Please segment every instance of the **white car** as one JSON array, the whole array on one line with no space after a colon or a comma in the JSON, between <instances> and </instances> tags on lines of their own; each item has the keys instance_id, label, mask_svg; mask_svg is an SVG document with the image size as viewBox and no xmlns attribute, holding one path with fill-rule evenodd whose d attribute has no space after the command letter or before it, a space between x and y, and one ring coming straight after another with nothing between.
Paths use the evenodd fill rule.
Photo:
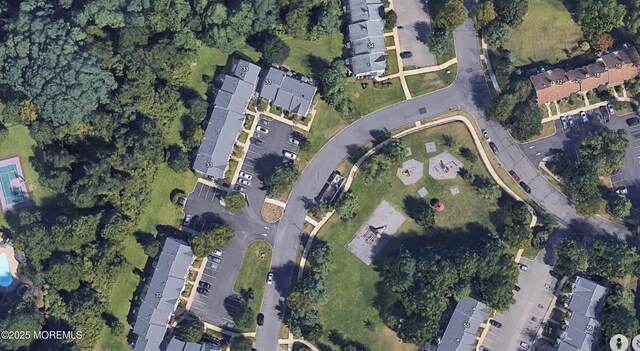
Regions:
<instances>
[{"instance_id":1,"label":"white car","mask_svg":"<svg viewBox=\"0 0 640 351\"><path fill-rule=\"evenodd\" d=\"M296 154L286 150L283 150L283 153L286 158L293 160L295 160L297 156Z\"/></svg>"},{"instance_id":2,"label":"white car","mask_svg":"<svg viewBox=\"0 0 640 351\"><path fill-rule=\"evenodd\" d=\"M620 195L624 195L628 193L628 191L627 187L620 187L615 190L615 194L616 193Z\"/></svg>"},{"instance_id":3,"label":"white car","mask_svg":"<svg viewBox=\"0 0 640 351\"><path fill-rule=\"evenodd\" d=\"M518 264L518 265L521 270L526 272L527 270L528 272L528 266L527 266L523 264Z\"/></svg>"},{"instance_id":4,"label":"white car","mask_svg":"<svg viewBox=\"0 0 640 351\"><path fill-rule=\"evenodd\" d=\"M240 177L237 181L237 183L242 184L240 185L248 186L246 187L250 186L251 182L248 180L241 178Z\"/></svg>"},{"instance_id":5,"label":"white car","mask_svg":"<svg viewBox=\"0 0 640 351\"><path fill-rule=\"evenodd\" d=\"M257 131L262 133L267 134L269 133L269 129L261 125L258 125L256 128Z\"/></svg>"},{"instance_id":6,"label":"white car","mask_svg":"<svg viewBox=\"0 0 640 351\"><path fill-rule=\"evenodd\" d=\"M289 142L297 146L301 145L300 144L300 140L293 138L289 138Z\"/></svg>"},{"instance_id":7,"label":"white car","mask_svg":"<svg viewBox=\"0 0 640 351\"><path fill-rule=\"evenodd\" d=\"M190 222L193 217L193 214L187 214L184 219L183 224L184 226L188 226Z\"/></svg>"},{"instance_id":8,"label":"white car","mask_svg":"<svg viewBox=\"0 0 640 351\"><path fill-rule=\"evenodd\" d=\"M243 171L240 171L239 174L240 177L250 181L250 179L251 181L253 177L252 175L247 173Z\"/></svg>"},{"instance_id":9,"label":"white car","mask_svg":"<svg viewBox=\"0 0 640 351\"><path fill-rule=\"evenodd\" d=\"M268 285L272 285L273 283L273 279L274 275L273 272L269 272L267 278L267 283Z\"/></svg>"},{"instance_id":10,"label":"white car","mask_svg":"<svg viewBox=\"0 0 640 351\"><path fill-rule=\"evenodd\" d=\"M485 138L485 139L489 140L490 139L489 136L488 132L486 130L482 129L481 131L482 133Z\"/></svg>"},{"instance_id":11,"label":"white car","mask_svg":"<svg viewBox=\"0 0 640 351\"><path fill-rule=\"evenodd\" d=\"M567 130L566 129L568 128L568 124L566 119L565 116L561 116L560 118L563 129Z\"/></svg>"},{"instance_id":12,"label":"white car","mask_svg":"<svg viewBox=\"0 0 640 351\"><path fill-rule=\"evenodd\" d=\"M527 342L521 341L520 343L520 347L525 348L523 349L529 350L530 346Z\"/></svg>"},{"instance_id":13,"label":"white car","mask_svg":"<svg viewBox=\"0 0 640 351\"><path fill-rule=\"evenodd\" d=\"M615 111L612 103L608 103L608 105L607 105L610 115L614 115L615 113Z\"/></svg>"},{"instance_id":14,"label":"white car","mask_svg":"<svg viewBox=\"0 0 640 351\"><path fill-rule=\"evenodd\" d=\"M219 249L215 249L215 252L214 250L213 255L218 257L222 257L222 256L224 252L223 251Z\"/></svg>"},{"instance_id":15,"label":"white car","mask_svg":"<svg viewBox=\"0 0 640 351\"><path fill-rule=\"evenodd\" d=\"M581 117L583 122L586 123L588 122L588 120L586 112L582 111L581 110L580 115Z\"/></svg>"}]
</instances>

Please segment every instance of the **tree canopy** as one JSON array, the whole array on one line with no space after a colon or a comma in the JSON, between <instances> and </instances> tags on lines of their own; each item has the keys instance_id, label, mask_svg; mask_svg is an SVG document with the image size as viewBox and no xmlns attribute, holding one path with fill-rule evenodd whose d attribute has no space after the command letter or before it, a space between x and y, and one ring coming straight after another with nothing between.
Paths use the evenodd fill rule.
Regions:
<instances>
[{"instance_id":1,"label":"tree canopy","mask_svg":"<svg viewBox=\"0 0 640 351\"><path fill-rule=\"evenodd\" d=\"M264 35L264 40L262 44L262 56L265 61L272 64L281 65L287 58L289 56L290 50L289 46L282 39L276 35L270 34Z\"/></svg>"},{"instance_id":2,"label":"tree canopy","mask_svg":"<svg viewBox=\"0 0 640 351\"><path fill-rule=\"evenodd\" d=\"M473 7L471 11L470 16L474 23L476 30L481 30L485 27L496 18L496 14L493 2L488 1L479 4Z\"/></svg>"},{"instance_id":3,"label":"tree canopy","mask_svg":"<svg viewBox=\"0 0 640 351\"><path fill-rule=\"evenodd\" d=\"M459 26L463 24L466 19L467 15L467 11L465 8L462 0L446 0L443 6L440 10L436 15L434 21L435 27L440 28L446 31L452 31Z\"/></svg>"},{"instance_id":4,"label":"tree canopy","mask_svg":"<svg viewBox=\"0 0 640 351\"><path fill-rule=\"evenodd\" d=\"M626 7L618 2L617 0L596 0L583 7L578 16L578 22L587 40L593 41L602 34L610 32L615 27L623 25L623 19L626 13Z\"/></svg>"},{"instance_id":5,"label":"tree canopy","mask_svg":"<svg viewBox=\"0 0 640 351\"><path fill-rule=\"evenodd\" d=\"M194 254L198 257L205 257L211 254L218 246L225 246L235 237L235 233L232 227L228 225L221 225L208 231L197 234L191 240L191 247Z\"/></svg>"},{"instance_id":6,"label":"tree canopy","mask_svg":"<svg viewBox=\"0 0 640 351\"><path fill-rule=\"evenodd\" d=\"M519 26L522 22L524 17L528 10L528 6L529 0L495 0L494 3L497 20L506 24L511 27Z\"/></svg>"},{"instance_id":7,"label":"tree canopy","mask_svg":"<svg viewBox=\"0 0 640 351\"><path fill-rule=\"evenodd\" d=\"M286 190L290 186L296 182L300 175L298 168L292 163L287 163L285 164L276 166L274 170L265 178L264 184L267 189L267 195L276 198L281 196Z\"/></svg>"}]
</instances>

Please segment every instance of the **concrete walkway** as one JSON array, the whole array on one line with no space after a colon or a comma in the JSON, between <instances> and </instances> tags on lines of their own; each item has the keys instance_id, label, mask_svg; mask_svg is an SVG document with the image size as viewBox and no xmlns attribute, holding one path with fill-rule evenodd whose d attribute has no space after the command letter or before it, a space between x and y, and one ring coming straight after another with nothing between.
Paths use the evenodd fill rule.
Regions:
<instances>
[{"instance_id":1,"label":"concrete walkway","mask_svg":"<svg viewBox=\"0 0 640 351\"><path fill-rule=\"evenodd\" d=\"M501 89L497 80L497 78L491 64L491 62L488 50L488 46L483 39L481 39L482 53L480 58L484 61L487 67L487 71L490 77L490 80L494 89L497 93L501 93Z\"/></svg>"}]
</instances>

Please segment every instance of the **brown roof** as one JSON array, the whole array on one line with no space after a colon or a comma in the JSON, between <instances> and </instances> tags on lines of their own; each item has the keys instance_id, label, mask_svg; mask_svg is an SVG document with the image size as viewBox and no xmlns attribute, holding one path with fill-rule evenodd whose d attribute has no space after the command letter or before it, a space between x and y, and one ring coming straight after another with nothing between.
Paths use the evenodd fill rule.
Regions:
<instances>
[{"instance_id":1,"label":"brown roof","mask_svg":"<svg viewBox=\"0 0 640 351\"><path fill-rule=\"evenodd\" d=\"M621 65L626 64L636 64L640 63L640 56L634 46L626 49L618 51L613 52L602 56L601 59L604 63L607 68L615 68L617 63Z\"/></svg>"},{"instance_id":2,"label":"brown roof","mask_svg":"<svg viewBox=\"0 0 640 351\"><path fill-rule=\"evenodd\" d=\"M601 62L597 62L583 67L583 68L587 73L588 76L593 77L597 75L597 74L601 74L607 71L606 67Z\"/></svg>"},{"instance_id":3,"label":"brown roof","mask_svg":"<svg viewBox=\"0 0 640 351\"><path fill-rule=\"evenodd\" d=\"M530 78L536 90L539 90L547 88L558 83L558 82L562 83L568 79L564 70L562 69L555 69L553 70L547 71L533 76Z\"/></svg>"},{"instance_id":4,"label":"brown roof","mask_svg":"<svg viewBox=\"0 0 640 351\"><path fill-rule=\"evenodd\" d=\"M587 76L586 72L582 68L578 68L566 72L566 74L567 78L571 81L575 81L577 79L585 79Z\"/></svg>"}]
</instances>

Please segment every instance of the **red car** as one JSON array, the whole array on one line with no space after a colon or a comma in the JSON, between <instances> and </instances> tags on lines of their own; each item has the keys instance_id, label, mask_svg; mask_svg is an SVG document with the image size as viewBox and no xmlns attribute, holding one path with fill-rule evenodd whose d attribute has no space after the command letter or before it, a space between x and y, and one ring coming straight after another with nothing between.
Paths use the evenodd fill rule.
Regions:
<instances>
[{"instance_id":1,"label":"red car","mask_svg":"<svg viewBox=\"0 0 640 351\"><path fill-rule=\"evenodd\" d=\"M609 112L605 106L601 106L599 109L599 110L602 114L606 122L607 121L608 123L609 119Z\"/></svg>"},{"instance_id":2,"label":"red car","mask_svg":"<svg viewBox=\"0 0 640 351\"><path fill-rule=\"evenodd\" d=\"M511 170L510 169L509 173L515 181L519 183L521 180L520 178L515 171Z\"/></svg>"}]
</instances>

